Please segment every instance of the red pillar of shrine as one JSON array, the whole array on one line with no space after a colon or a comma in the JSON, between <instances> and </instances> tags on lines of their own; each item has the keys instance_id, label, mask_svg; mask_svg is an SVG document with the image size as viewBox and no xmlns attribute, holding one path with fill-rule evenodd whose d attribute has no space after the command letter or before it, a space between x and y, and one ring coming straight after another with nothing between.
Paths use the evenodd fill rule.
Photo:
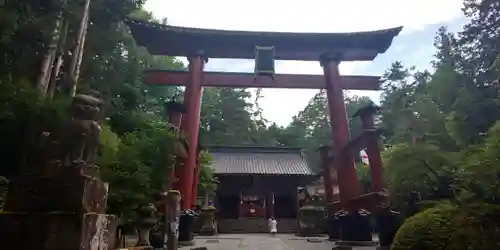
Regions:
<instances>
[{"instance_id":1,"label":"red pillar of shrine","mask_svg":"<svg viewBox=\"0 0 500 250\"><path fill-rule=\"evenodd\" d=\"M345 149L349 142L349 127L343 93L343 87L338 67L341 60L341 54L325 54L320 57L320 62L323 69L326 83L326 91L328 103L332 133L332 147L334 154L334 163L338 173L339 191L340 200L341 204L346 204L350 199L359 195L360 189L356 175L354 159L348 155Z\"/></svg>"},{"instance_id":2,"label":"red pillar of shrine","mask_svg":"<svg viewBox=\"0 0 500 250\"><path fill-rule=\"evenodd\" d=\"M360 116L362 123L363 129L366 131L370 131L373 133L369 133L366 138L366 149L368 156L369 160L370 174L371 172L372 190L374 192L379 192L383 191L386 187L382 165L379 145L378 134L374 132L376 130L375 126L374 117L378 109L378 108L372 105L364 108L363 112L360 112Z\"/></svg>"},{"instance_id":3,"label":"red pillar of shrine","mask_svg":"<svg viewBox=\"0 0 500 250\"><path fill-rule=\"evenodd\" d=\"M328 204L329 203L333 202L333 196L334 198L333 189L333 182L331 178L331 170L332 160L329 155L330 148L327 146L323 146L319 148L319 150L322 167L322 174L324 185L325 198Z\"/></svg>"},{"instance_id":4,"label":"red pillar of shrine","mask_svg":"<svg viewBox=\"0 0 500 250\"><path fill-rule=\"evenodd\" d=\"M184 210L191 208L192 196L193 179L196 166L198 139L199 124L201 103L203 72L204 66L207 60L201 53L200 53L188 58L189 62L188 68L190 75L190 80L186 86L184 98L184 104L187 110L187 114L182 118L182 131L187 135L188 153L184 161L184 165L180 176L179 185L182 198L181 208Z\"/></svg>"}]
</instances>

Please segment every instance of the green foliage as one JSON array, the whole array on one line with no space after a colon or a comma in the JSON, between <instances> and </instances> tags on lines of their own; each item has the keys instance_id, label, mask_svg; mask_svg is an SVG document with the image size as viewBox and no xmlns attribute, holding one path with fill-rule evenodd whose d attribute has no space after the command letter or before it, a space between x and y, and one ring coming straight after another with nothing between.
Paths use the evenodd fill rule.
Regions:
<instances>
[{"instance_id":1,"label":"green foliage","mask_svg":"<svg viewBox=\"0 0 500 250\"><path fill-rule=\"evenodd\" d=\"M0 135L2 138L0 145L1 153L4 164L0 171L0 175L6 176L10 176L18 174L21 168L27 168L37 160L36 155L38 139L41 132L48 132L52 133L56 131L64 118L66 117L66 110L67 104L66 100L55 100L49 103L40 99L36 90L26 83L22 82L16 84L8 81L0 82Z\"/></svg>"},{"instance_id":2,"label":"green foliage","mask_svg":"<svg viewBox=\"0 0 500 250\"><path fill-rule=\"evenodd\" d=\"M409 146L404 144L400 144L392 147L384 153L384 163L386 171L386 176L390 183L391 192L396 196L405 197L412 191L416 191L422 194L424 199L448 199L454 197L455 181L453 174L456 171L454 167L454 162L436 147L428 145Z\"/></svg>"},{"instance_id":3,"label":"green foliage","mask_svg":"<svg viewBox=\"0 0 500 250\"><path fill-rule=\"evenodd\" d=\"M213 170L210 166L212 160L211 155L203 151L202 151L200 159L200 166L201 166L199 174L198 187L199 193L205 195L213 195L216 190L218 181L214 174Z\"/></svg>"},{"instance_id":4,"label":"green foliage","mask_svg":"<svg viewBox=\"0 0 500 250\"><path fill-rule=\"evenodd\" d=\"M464 166L461 179L462 179L463 188L470 191L474 194L476 199L495 204L500 204L500 160L497 155L500 155L500 120L489 130L487 136L482 144L472 146L463 152L463 156L460 160L464 163Z\"/></svg>"},{"instance_id":5,"label":"green foliage","mask_svg":"<svg viewBox=\"0 0 500 250\"><path fill-rule=\"evenodd\" d=\"M449 204L444 204L438 207L431 208L412 217L406 220L404 224L400 228L397 233L390 249L393 250L423 250L446 249L451 231L455 230L455 228L451 228L453 214L457 212L455 207Z\"/></svg>"},{"instance_id":6,"label":"green foliage","mask_svg":"<svg viewBox=\"0 0 500 250\"><path fill-rule=\"evenodd\" d=\"M454 230L448 245L449 249L467 249L482 250L495 249L500 247L500 233L498 229L500 228L500 207L487 204L469 204L460 208L458 213L454 219L452 227L457 228L461 230Z\"/></svg>"},{"instance_id":7,"label":"green foliage","mask_svg":"<svg viewBox=\"0 0 500 250\"><path fill-rule=\"evenodd\" d=\"M101 168L102 179L110 183L109 206L110 211L128 218L132 217L135 208L141 204L150 201L152 193L161 189L166 184L169 168L173 167L172 156L177 137L167 131L163 107L164 101L173 96L178 96L182 93L178 87L153 87L142 84L141 79L142 71L147 68L162 69L184 69L185 67L179 60L164 56L152 56L143 48L138 48L122 22L129 15L157 22L150 13L140 9L143 1L130 0L122 1L98 0L91 3L89 28L87 34L79 84L80 89L94 89L100 92L107 102L105 109L107 120L102 129L97 163ZM50 1L42 6L38 2L24 0L20 1L9 1L0 11L2 33L0 37L0 52L2 56L0 64L0 134L3 140L0 144L4 163L0 175L10 176L18 174L21 169L36 167L39 151L37 139L41 132L54 132L59 129L61 122L65 118L69 102L67 96L61 95L48 103L40 98L37 91L32 86L39 73L39 65L51 39L52 28L50 24L54 22L57 12L60 8ZM65 2L63 16L69 23L69 45L73 46L78 28L82 7L79 1L70 0ZM211 170L204 169L201 187L202 193L205 189L214 190Z\"/></svg>"},{"instance_id":8,"label":"green foliage","mask_svg":"<svg viewBox=\"0 0 500 250\"><path fill-rule=\"evenodd\" d=\"M498 148L498 123L500 119L498 93L495 84L500 77L497 65L498 54L490 52L500 48L498 33L493 32L500 26L498 15L498 1L465 1L464 12L471 20L459 34L451 34L443 27L438 30L435 42L436 52L433 72L420 72L411 67L406 67L398 62L394 63L384 76L385 82L383 88L381 121L387 130L385 141L389 149L384 152L384 161L396 204L406 204L404 197L411 191L417 191L423 199L421 203L432 204L437 201L449 198L479 202L499 204L498 184L500 169L497 162ZM416 139L418 145L410 146L412 137Z\"/></svg>"},{"instance_id":9,"label":"green foliage","mask_svg":"<svg viewBox=\"0 0 500 250\"><path fill-rule=\"evenodd\" d=\"M179 142L176 135L169 132L165 122L161 120L150 119L140 121L142 126L138 127L133 131L126 133L120 138L105 126L101 135L100 164L102 171L102 178L110 183L110 195L108 201L110 211L124 216L130 219L138 205L143 204L150 201L154 193L160 191L170 180L168 180L168 173L174 165L174 154L175 144Z\"/></svg>"},{"instance_id":10,"label":"green foliage","mask_svg":"<svg viewBox=\"0 0 500 250\"><path fill-rule=\"evenodd\" d=\"M361 189L363 193L367 193L371 192L371 175L369 166L368 166L361 162L356 162L356 174L361 187Z\"/></svg>"},{"instance_id":11,"label":"green foliage","mask_svg":"<svg viewBox=\"0 0 500 250\"><path fill-rule=\"evenodd\" d=\"M115 164L118 160L118 156L120 148L121 140L111 129L108 125L102 125L101 127L102 129L100 135L100 142L96 164L99 166L105 166L108 164Z\"/></svg>"},{"instance_id":12,"label":"green foliage","mask_svg":"<svg viewBox=\"0 0 500 250\"><path fill-rule=\"evenodd\" d=\"M480 250L495 249L500 246L500 234L498 230L500 214L500 207L486 204L471 204L463 206L447 203L443 203L435 207L428 209L406 220L395 236L394 242L390 249L393 250L426 250L443 249L456 250L469 249Z\"/></svg>"},{"instance_id":13,"label":"green foliage","mask_svg":"<svg viewBox=\"0 0 500 250\"><path fill-rule=\"evenodd\" d=\"M320 161L317 149L323 145L331 145L332 138L329 117L327 100L325 91L320 91L311 99L306 107L293 117L291 124L284 128L280 128L273 124L268 127L268 136L274 136L277 145L303 148L305 152L310 165L315 169L319 168ZM347 116L352 117L356 111L370 103L369 98L354 96L345 98ZM349 119L350 135L352 139L360 135L362 131L361 122L359 118ZM358 162L360 157L356 156Z\"/></svg>"},{"instance_id":14,"label":"green foliage","mask_svg":"<svg viewBox=\"0 0 500 250\"><path fill-rule=\"evenodd\" d=\"M252 94L246 89L218 88L205 88L203 92L201 112L200 129L200 141L202 145L259 145L268 144L264 141L268 138L260 136L261 129L260 122L251 112L254 105L248 101ZM273 142L268 143L273 144Z\"/></svg>"},{"instance_id":15,"label":"green foliage","mask_svg":"<svg viewBox=\"0 0 500 250\"><path fill-rule=\"evenodd\" d=\"M138 206L150 201L151 195L151 187L150 180L152 171L143 164L139 159L140 158L139 153L132 145L127 145L127 143L123 143L120 147L119 153L117 157L117 161L106 166L102 166L101 171L102 179L110 184L108 202L108 208L109 212L122 216L125 218L133 218L135 213L134 213ZM131 142L133 138L125 138L125 141Z\"/></svg>"}]
</instances>

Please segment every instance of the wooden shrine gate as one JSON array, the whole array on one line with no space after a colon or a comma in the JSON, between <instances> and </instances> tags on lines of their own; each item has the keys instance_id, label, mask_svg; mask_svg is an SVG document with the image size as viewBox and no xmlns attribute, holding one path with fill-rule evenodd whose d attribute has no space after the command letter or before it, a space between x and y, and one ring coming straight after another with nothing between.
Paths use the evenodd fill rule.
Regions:
<instances>
[{"instance_id":1,"label":"wooden shrine gate","mask_svg":"<svg viewBox=\"0 0 500 250\"><path fill-rule=\"evenodd\" d=\"M190 209L193 205L193 190L196 186L196 161L202 87L208 87L320 89L326 89L332 132L332 152L326 152L324 162L327 170L334 166L338 173L340 202L334 202L330 193L332 182L329 175L325 175L325 189L327 201L331 203L331 211L345 210L346 214L354 216L351 224L358 224L354 217L366 202L381 196L384 186L381 174L380 154L375 145L367 146L372 170L373 194L361 196L355 170L352 152L355 147L366 147L359 140L355 143L349 142L349 128L343 94L344 89L379 90L379 76L340 76L339 65L342 61L372 61L377 55L385 52L390 46L394 37L398 35L402 27L376 31L351 33L290 33L229 31L178 27L134 20L129 20L128 25L137 43L147 48L150 53L156 55L179 56L187 57L189 62L188 71L147 71L144 78L145 84L158 85L186 85L184 104L188 113L183 116L181 128L188 137L188 153L179 177L179 188L182 195L182 209ZM256 65L257 74L239 73L204 72L204 67L209 58L225 58L258 59L259 56L268 57L267 70L258 69L263 65ZM325 75L281 74L274 74L274 59L281 60L319 61ZM259 48L271 48L272 54L259 53ZM263 72L270 76L261 76Z\"/></svg>"}]
</instances>

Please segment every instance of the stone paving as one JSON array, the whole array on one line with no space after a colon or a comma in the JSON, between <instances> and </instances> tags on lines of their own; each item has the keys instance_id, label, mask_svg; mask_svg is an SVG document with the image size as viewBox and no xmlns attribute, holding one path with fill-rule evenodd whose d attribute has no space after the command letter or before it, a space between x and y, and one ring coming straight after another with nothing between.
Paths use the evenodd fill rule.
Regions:
<instances>
[{"instance_id":1,"label":"stone paving","mask_svg":"<svg viewBox=\"0 0 500 250\"><path fill-rule=\"evenodd\" d=\"M199 247L205 247L209 250L233 250L237 249L256 250L330 250L336 245L332 242L328 241L326 237L299 237L288 234L279 234L273 237L273 236L266 234L223 234L215 236L200 236L195 238L195 246L180 248L183 250L187 250ZM377 249L374 247L361 247L353 249L357 250L372 250Z\"/></svg>"},{"instance_id":2,"label":"stone paving","mask_svg":"<svg viewBox=\"0 0 500 250\"><path fill-rule=\"evenodd\" d=\"M300 237L290 234L279 234L275 236L272 236L268 234L221 234L214 236L196 236L194 240L194 246L185 246L178 249L183 250L189 250L201 247L205 247L209 250L236 250L240 249L251 250L330 250L335 246L334 242L328 241L326 236L324 237ZM137 241L135 237L131 236L127 238L127 246L130 247L134 246ZM355 247L354 250L375 250L377 247ZM373 240L377 240L375 236Z\"/></svg>"}]
</instances>

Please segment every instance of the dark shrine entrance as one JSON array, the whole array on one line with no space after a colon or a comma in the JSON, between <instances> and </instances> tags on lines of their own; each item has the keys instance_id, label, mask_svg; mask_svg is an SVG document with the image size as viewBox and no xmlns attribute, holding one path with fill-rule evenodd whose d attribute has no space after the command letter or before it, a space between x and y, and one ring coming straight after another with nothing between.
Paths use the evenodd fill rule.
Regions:
<instances>
[{"instance_id":1,"label":"dark shrine entrance","mask_svg":"<svg viewBox=\"0 0 500 250\"><path fill-rule=\"evenodd\" d=\"M225 195L221 194L216 196L216 201L218 212L219 218L237 219L239 217L238 210L239 212L240 198L238 195Z\"/></svg>"},{"instance_id":2,"label":"dark shrine entrance","mask_svg":"<svg viewBox=\"0 0 500 250\"><path fill-rule=\"evenodd\" d=\"M364 133L350 142L348 122L343 93L343 89L370 90L379 90L379 76L341 76L339 72L339 63L346 61L373 61L377 55L385 52L390 46L394 37L398 35L402 27L368 32L317 34L307 33L252 32L197 29L171 26L133 20L127 23L137 43L146 47L151 54L187 57L189 62L188 71L147 71L143 82L154 85L185 85L184 102L187 113L182 119L181 129L187 136L188 152L179 176L179 187L182 197L182 209L192 209L197 181L197 150L202 86L245 88L275 88L326 89L332 134L332 146L324 148L322 155L322 165L326 199L328 203L328 212L332 213L342 209L346 218L341 226L346 234L340 234L343 241L371 240L371 232L366 230L369 226L369 220L359 221L359 214L363 209L375 213L388 212L386 205L380 211L380 206L388 201L378 145L378 134L373 118L377 108L368 107L357 113L362 118ZM291 203L285 195L297 193L292 188L298 184L297 174L269 173L264 166L260 174L245 172L219 175L229 180L220 183L218 193L219 197L228 197L229 201L220 202L225 206L219 210L234 216L234 197L240 197L238 216L263 216L268 213L274 213L281 216L292 216L292 212L284 209ZM204 67L209 58L229 58L252 59L256 60L255 73L238 73L204 72ZM274 60L319 61L325 75L275 74ZM353 158L361 149L366 149L369 158L372 186L372 192L362 195L356 174ZM333 181L338 182L339 200L333 201ZM249 177L260 184L248 186L239 185L248 181ZM329 173L331 168L336 168L337 180L332 180ZM228 164L227 169L231 168L233 164ZM272 203L274 209L268 209Z\"/></svg>"},{"instance_id":3,"label":"dark shrine entrance","mask_svg":"<svg viewBox=\"0 0 500 250\"><path fill-rule=\"evenodd\" d=\"M296 197L295 197L288 195L281 195L279 196L275 196L275 198L274 213L276 218L296 218L297 216L298 209Z\"/></svg>"}]
</instances>

